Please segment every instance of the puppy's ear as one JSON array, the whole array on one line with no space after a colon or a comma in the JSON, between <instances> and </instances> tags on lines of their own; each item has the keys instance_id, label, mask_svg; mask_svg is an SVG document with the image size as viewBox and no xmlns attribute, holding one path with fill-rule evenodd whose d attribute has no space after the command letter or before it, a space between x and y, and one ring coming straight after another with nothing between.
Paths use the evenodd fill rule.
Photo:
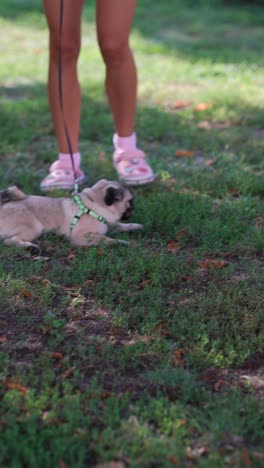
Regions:
<instances>
[{"instance_id":1,"label":"puppy's ear","mask_svg":"<svg viewBox=\"0 0 264 468\"><path fill-rule=\"evenodd\" d=\"M107 206L111 206L114 202L121 201L123 200L124 196L124 189L120 187L121 188L112 187L108 187L106 192L104 200Z\"/></svg>"},{"instance_id":2,"label":"puppy's ear","mask_svg":"<svg viewBox=\"0 0 264 468\"><path fill-rule=\"evenodd\" d=\"M0 191L0 198L1 204L4 204L12 200L12 197L11 199L10 194L8 190L2 190L4 191Z\"/></svg>"},{"instance_id":3,"label":"puppy's ear","mask_svg":"<svg viewBox=\"0 0 264 468\"><path fill-rule=\"evenodd\" d=\"M0 202L3 204L7 203L11 201L18 201L27 198L27 195L16 185L14 186L8 188L8 189L1 191L0 192Z\"/></svg>"}]
</instances>

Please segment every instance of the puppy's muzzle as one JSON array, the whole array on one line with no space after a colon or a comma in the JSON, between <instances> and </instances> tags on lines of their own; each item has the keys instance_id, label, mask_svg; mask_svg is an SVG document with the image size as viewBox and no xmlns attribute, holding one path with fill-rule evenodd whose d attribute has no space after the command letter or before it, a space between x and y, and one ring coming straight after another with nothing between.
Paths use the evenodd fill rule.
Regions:
<instances>
[{"instance_id":1,"label":"puppy's muzzle","mask_svg":"<svg viewBox=\"0 0 264 468\"><path fill-rule=\"evenodd\" d=\"M129 199L129 204L126 209L121 218L121 221L128 221L130 218L134 210L134 206L133 197L130 201Z\"/></svg>"}]
</instances>

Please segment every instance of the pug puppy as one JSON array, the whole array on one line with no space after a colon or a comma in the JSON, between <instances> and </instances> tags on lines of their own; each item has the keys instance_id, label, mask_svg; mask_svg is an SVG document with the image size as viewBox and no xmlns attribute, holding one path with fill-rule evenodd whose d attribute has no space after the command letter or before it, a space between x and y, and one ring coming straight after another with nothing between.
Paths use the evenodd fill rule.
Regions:
<instances>
[{"instance_id":1,"label":"pug puppy","mask_svg":"<svg viewBox=\"0 0 264 468\"><path fill-rule=\"evenodd\" d=\"M126 241L111 238L105 235L110 227L114 227L116 231L123 232L143 229L143 225L132 223L120 223L129 219L133 211L133 193L119 183L103 179L90 188L86 188L79 194L80 202L83 208L90 209L91 213L80 213L80 208L73 198L55 198L39 196L29 196L16 186L0 192L0 237L6 245L14 245L35 250L40 248L32 242L43 233L53 231L59 235L65 235L74 246L96 246L100 241L109 244L116 242L127 243Z\"/></svg>"}]
</instances>

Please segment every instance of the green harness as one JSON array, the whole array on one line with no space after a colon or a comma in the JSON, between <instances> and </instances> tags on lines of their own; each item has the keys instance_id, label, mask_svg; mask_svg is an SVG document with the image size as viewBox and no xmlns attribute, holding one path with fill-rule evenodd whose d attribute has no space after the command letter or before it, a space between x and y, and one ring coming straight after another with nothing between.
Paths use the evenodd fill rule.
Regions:
<instances>
[{"instance_id":1,"label":"green harness","mask_svg":"<svg viewBox=\"0 0 264 468\"><path fill-rule=\"evenodd\" d=\"M103 224L107 224L107 222L105 218L97 214L93 211L85 206L79 195L75 194L72 198L73 200L77 205L79 209L77 213L74 217L72 222L70 225L70 230L72 231L77 223L83 215L88 214L93 217L99 221L105 223Z\"/></svg>"}]
</instances>

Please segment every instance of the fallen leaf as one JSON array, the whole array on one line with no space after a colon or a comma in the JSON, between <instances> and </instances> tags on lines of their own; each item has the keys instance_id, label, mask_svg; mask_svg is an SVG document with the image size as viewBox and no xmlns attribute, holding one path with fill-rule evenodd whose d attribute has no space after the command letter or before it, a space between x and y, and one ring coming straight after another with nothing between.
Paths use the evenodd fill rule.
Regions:
<instances>
[{"instance_id":1,"label":"fallen leaf","mask_svg":"<svg viewBox=\"0 0 264 468\"><path fill-rule=\"evenodd\" d=\"M185 236L186 236L187 232L188 231L184 228L179 231L178 232L176 235L176 238L177 240Z\"/></svg>"},{"instance_id":2,"label":"fallen leaf","mask_svg":"<svg viewBox=\"0 0 264 468\"><path fill-rule=\"evenodd\" d=\"M206 446L203 446L199 447L194 447L196 448L187 447L186 452L188 460L189 459L195 459L208 454L209 450L210 449Z\"/></svg>"},{"instance_id":3,"label":"fallen leaf","mask_svg":"<svg viewBox=\"0 0 264 468\"><path fill-rule=\"evenodd\" d=\"M76 250L71 250L73 251L70 251L67 257L69 260L75 260L76 258Z\"/></svg>"},{"instance_id":4,"label":"fallen leaf","mask_svg":"<svg viewBox=\"0 0 264 468\"><path fill-rule=\"evenodd\" d=\"M33 256L33 260L36 261L46 261L50 260L50 257L35 256L34 258Z\"/></svg>"},{"instance_id":5,"label":"fallen leaf","mask_svg":"<svg viewBox=\"0 0 264 468\"><path fill-rule=\"evenodd\" d=\"M170 358L171 364L178 366L183 367L185 366L185 361L184 357L186 352L186 348L178 348Z\"/></svg>"},{"instance_id":6,"label":"fallen leaf","mask_svg":"<svg viewBox=\"0 0 264 468\"><path fill-rule=\"evenodd\" d=\"M177 428L178 428L182 427L186 425L187 421L185 418L183 418L177 421Z\"/></svg>"},{"instance_id":7,"label":"fallen leaf","mask_svg":"<svg viewBox=\"0 0 264 468\"><path fill-rule=\"evenodd\" d=\"M222 389L226 386L226 382L223 380L219 380L215 383L214 388L215 391L220 391Z\"/></svg>"},{"instance_id":8,"label":"fallen leaf","mask_svg":"<svg viewBox=\"0 0 264 468\"><path fill-rule=\"evenodd\" d=\"M206 259L198 262L198 265L200 268L209 269L212 267L217 268L222 268L228 265L230 263L225 260L220 260Z\"/></svg>"},{"instance_id":9,"label":"fallen leaf","mask_svg":"<svg viewBox=\"0 0 264 468\"><path fill-rule=\"evenodd\" d=\"M43 287L46 287L51 285L51 282L47 279L43 279L42 284Z\"/></svg>"},{"instance_id":10,"label":"fallen leaf","mask_svg":"<svg viewBox=\"0 0 264 468\"><path fill-rule=\"evenodd\" d=\"M178 110L183 109L189 107L191 103L189 102L191 101L183 100L178 100L180 101L176 101L171 105L172 109Z\"/></svg>"},{"instance_id":11,"label":"fallen leaf","mask_svg":"<svg viewBox=\"0 0 264 468\"><path fill-rule=\"evenodd\" d=\"M229 194L230 192L232 196L235 197L239 197L240 195L240 194L239 190L234 187L230 187L228 188Z\"/></svg>"},{"instance_id":12,"label":"fallen leaf","mask_svg":"<svg viewBox=\"0 0 264 468\"><path fill-rule=\"evenodd\" d=\"M168 458L167 459L174 465L178 465L179 460L177 456L170 455L166 457Z\"/></svg>"},{"instance_id":13,"label":"fallen leaf","mask_svg":"<svg viewBox=\"0 0 264 468\"><path fill-rule=\"evenodd\" d=\"M191 253L187 258L186 263L190 266L192 267L194 265L195 261L194 257Z\"/></svg>"},{"instance_id":14,"label":"fallen leaf","mask_svg":"<svg viewBox=\"0 0 264 468\"><path fill-rule=\"evenodd\" d=\"M75 370L76 366L74 366L68 369L59 376L60 379L63 380L67 379L73 372Z\"/></svg>"},{"instance_id":15,"label":"fallen leaf","mask_svg":"<svg viewBox=\"0 0 264 468\"><path fill-rule=\"evenodd\" d=\"M106 153L103 151L101 151L98 156L98 158L100 161L104 161L106 158Z\"/></svg>"},{"instance_id":16,"label":"fallen leaf","mask_svg":"<svg viewBox=\"0 0 264 468\"><path fill-rule=\"evenodd\" d=\"M178 277L180 280L184 282L188 282L192 280L193 279L189 276L185 275L178 275Z\"/></svg>"},{"instance_id":17,"label":"fallen leaf","mask_svg":"<svg viewBox=\"0 0 264 468\"><path fill-rule=\"evenodd\" d=\"M69 465L65 463L63 459L60 459L59 462L59 468L68 468Z\"/></svg>"},{"instance_id":18,"label":"fallen leaf","mask_svg":"<svg viewBox=\"0 0 264 468\"><path fill-rule=\"evenodd\" d=\"M259 231L263 229L264 229L264 216L258 216L255 221L255 226L256 230L260 230Z\"/></svg>"},{"instance_id":19,"label":"fallen leaf","mask_svg":"<svg viewBox=\"0 0 264 468\"><path fill-rule=\"evenodd\" d=\"M125 464L122 462L117 462L111 461L113 462L109 462L95 465L95 468L125 468Z\"/></svg>"},{"instance_id":20,"label":"fallen leaf","mask_svg":"<svg viewBox=\"0 0 264 468\"><path fill-rule=\"evenodd\" d=\"M60 352L46 352L45 354L51 357L51 358L59 360L63 358L63 354Z\"/></svg>"},{"instance_id":21,"label":"fallen leaf","mask_svg":"<svg viewBox=\"0 0 264 468\"><path fill-rule=\"evenodd\" d=\"M87 286L88 287L92 285L93 284L93 280L89 279L87 280L85 280L83 284L83 286Z\"/></svg>"},{"instance_id":22,"label":"fallen leaf","mask_svg":"<svg viewBox=\"0 0 264 468\"><path fill-rule=\"evenodd\" d=\"M96 256L97 254L97 257L100 257L104 255L105 254L105 250L101 248L98 248L97 252Z\"/></svg>"},{"instance_id":23,"label":"fallen leaf","mask_svg":"<svg viewBox=\"0 0 264 468\"><path fill-rule=\"evenodd\" d=\"M242 450L241 457L241 459L243 463L243 465L248 466L250 466L252 463L250 458L249 455L248 449L245 446Z\"/></svg>"},{"instance_id":24,"label":"fallen leaf","mask_svg":"<svg viewBox=\"0 0 264 468\"><path fill-rule=\"evenodd\" d=\"M212 158L212 159L205 160L204 163L206 167L208 167L212 165L216 162L216 158Z\"/></svg>"},{"instance_id":25,"label":"fallen leaf","mask_svg":"<svg viewBox=\"0 0 264 468\"><path fill-rule=\"evenodd\" d=\"M167 249L168 252L173 253L178 253L181 247L178 241L176 240L172 240L168 241L166 245Z\"/></svg>"},{"instance_id":26,"label":"fallen leaf","mask_svg":"<svg viewBox=\"0 0 264 468\"><path fill-rule=\"evenodd\" d=\"M24 298L32 298L32 293L29 291L25 289L23 289L21 290L21 294L22 294Z\"/></svg>"},{"instance_id":27,"label":"fallen leaf","mask_svg":"<svg viewBox=\"0 0 264 468\"><path fill-rule=\"evenodd\" d=\"M139 289L145 289L150 283L151 285L151 281L149 278L148 280L144 280L138 285Z\"/></svg>"},{"instance_id":28,"label":"fallen leaf","mask_svg":"<svg viewBox=\"0 0 264 468\"><path fill-rule=\"evenodd\" d=\"M165 324L161 322L159 323L154 327L153 332L157 332L157 331L164 337L168 337L170 334L167 328L166 324Z\"/></svg>"},{"instance_id":29,"label":"fallen leaf","mask_svg":"<svg viewBox=\"0 0 264 468\"><path fill-rule=\"evenodd\" d=\"M206 103L199 103L199 104L195 106L194 110L198 112L200 112L206 110L212 106L212 104Z\"/></svg>"},{"instance_id":30,"label":"fallen leaf","mask_svg":"<svg viewBox=\"0 0 264 468\"><path fill-rule=\"evenodd\" d=\"M202 121L198 122L197 127L197 128L207 130L211 129L212 127L211 123L207 120L206 121Z\"/></svg>"},{"instance_id":31,"label":"fallen leaf","mask_svg":"<svg viewBox=\"0 0 264 468\"><path fill-rule=\"evenodd\" d=\"M177 155L175 156L182 157L190 157L190 158L194 156L194 152L189 150L176 150L175 154Z\"/></svg>"},{"instance_id":32,"label":"fallen leaf","mask_svg":"<svg viewBox=\"0 0 264 468\"><path fill-rule=\"evenodd\" d=\"M7 378L5 382L5 384L9 390L10 389L17 390L24 394L26 394L28 391L28 389L20 384L19 383L17 380L14 380L10 378Z\"/></svg>"},{"instance_id":33,"label":"fallen leaf","mask_svg":"<svg viewBox=\"0 0 264 468\"><path fill-rule=\"evenodd\" d=\"M176 301L172 300L170 300L166 303L170 306L174 306L176 303Z\"/></svg>"}]
</instances>

